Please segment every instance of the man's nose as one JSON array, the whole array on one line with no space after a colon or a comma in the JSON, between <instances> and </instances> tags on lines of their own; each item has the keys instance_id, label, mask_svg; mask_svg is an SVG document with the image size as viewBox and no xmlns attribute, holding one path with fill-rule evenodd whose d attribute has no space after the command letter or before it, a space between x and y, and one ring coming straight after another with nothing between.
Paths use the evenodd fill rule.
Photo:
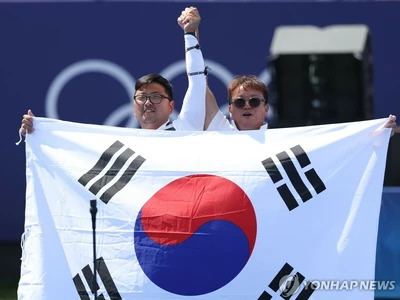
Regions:
<instances>
[{"instance_id":1,"label":"man's nose","mask_svg":"<svg viewBox=\"0 0 400 300\"><path fill-rule=\"evenodd\" d=\"M248 100L244 102L246 103L245 104L244 109L251 109L251 107Z\"/></svg>"},{"instance_id":2,"label":"man's nose","mask_svg":"<svg viewBox=\"0 0 400 300\"><path fill-rule=\"evenodd\" d=\"M144 101L144 106L146 106L153 105L152 100L151 102L150 97L147 97L145 103Z\"/></svg>"}]
</instances>

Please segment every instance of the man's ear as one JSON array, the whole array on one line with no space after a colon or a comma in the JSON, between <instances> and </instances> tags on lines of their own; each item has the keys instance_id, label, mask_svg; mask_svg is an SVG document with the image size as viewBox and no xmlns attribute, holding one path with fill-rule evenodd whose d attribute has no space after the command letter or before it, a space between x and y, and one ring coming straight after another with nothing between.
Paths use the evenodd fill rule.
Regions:
<instances>
[{"instance_id":1,"label":"man's ear","mask_svg":"<svg viewBox=\"0 0 400 300\"><path fill-rule=\"evenodd\" d=\"M265 117L267 117L269 109L269 107L268 102L265 106Z\"/></svg>"},{"instance_id":2,"label":"man's ear","mask_svg":"<svg viewBox=\"0 0 400 300\"><path fill-rule=\"evenodd\" d=\"M228 110L230 115L230 119L234 121L234 119L232 117L232 109L230 104L228 107Z\"/></svg>"},{"instance_id":3,"label":"man's ear","mask_svg":"<svg viewBox=\"0 0 400 300\"><path fill-rule=\"evenodd\" d=\"M169 103L169 106L170 114L173 112L174 108L174 104L175 104L173 100L172 99Z\"/></svg>"}]
</instances>

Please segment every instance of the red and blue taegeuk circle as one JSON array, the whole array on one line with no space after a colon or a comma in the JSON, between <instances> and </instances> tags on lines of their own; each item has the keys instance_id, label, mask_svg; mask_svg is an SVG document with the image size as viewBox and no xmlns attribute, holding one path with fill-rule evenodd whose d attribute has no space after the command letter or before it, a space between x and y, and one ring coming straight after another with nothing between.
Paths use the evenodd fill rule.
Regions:
<instances>
[{"instance_id":1,"label":"red and blue taegeuk circle","mask_svg":"<svg viewBox=\"0 0 400 300\"><path fill-rule=\"evenodd\" d=\"M255 244L257 228L255 212L250 199L242 189L232 181L222 177L211 175L192 175L176 179L155 193L144 205L137 216L134 235L136 255L140 265L147 277L156 285L166 291L180 295L202 295L215 291L232 281L242 270L251 256Z\"/></svg>"}]
</instances>

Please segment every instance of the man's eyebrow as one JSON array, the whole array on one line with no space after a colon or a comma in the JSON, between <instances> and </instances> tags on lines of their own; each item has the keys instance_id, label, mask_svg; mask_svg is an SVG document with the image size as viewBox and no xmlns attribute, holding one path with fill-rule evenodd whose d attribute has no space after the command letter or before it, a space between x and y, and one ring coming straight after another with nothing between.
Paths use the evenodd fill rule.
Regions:
<instances>
[{"instance_id":1,"label":"man's eyebrow","mask_svg":"<svg viewBox=\"0 0 400 300\"><path fill-rule=\"evenodd\" d=\"M159 94L162 95L162 93L160 92L155 91L155 92L148 93L151 95L155 94ZM149 95L143 91L141 91L140 95Z\"/></svg>"},{"instance_id":2,"label":"man's eyebrow","mask_svg":"<svg viewBox=\"0 0 400 300\"><path fill-rule=\"evenodd\" d=\"M251 95L247 97L249 98L249 99L252 98L264 98L257 95ZM236 97L232 99L242 98L246 99L247 98L246 96L242 95L239 95Z\"/></svg>"}]
</instances>

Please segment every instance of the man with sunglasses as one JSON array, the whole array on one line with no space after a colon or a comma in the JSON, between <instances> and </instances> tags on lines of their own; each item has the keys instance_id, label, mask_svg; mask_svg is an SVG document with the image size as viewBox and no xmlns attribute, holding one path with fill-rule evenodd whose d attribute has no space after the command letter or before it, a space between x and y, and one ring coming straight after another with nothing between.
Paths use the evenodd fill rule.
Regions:
<instances>
[{"instance_id":1,"label":"man with sunglasses","mask_svg":"<svg viewBox=\"0 0 400 300\"><path fill-rule=\"evenodd\" d=\"M266 85L255 76L250 75L246 76L238 76L232 81L228 87L228 98L230 118L233 120L231 124L220 110L212 93L207 88L206 107L206 112L205 127L207 131L240 130L254 130L267 129L268 125L265 121L268 111L268 90ZM391 136L393 136L396 125L396 116L390 114L388 122L385 124L385 128L392 128Z\"/></svg>"},{"instance_id":2,"label":"man with sunglasses","mask_svg":"<svg viewBox=\"0 0 400 300\"><path fill-rule=\"evenodd\" d=\"M252 130L267 129L268 125L265 121L265 119L268 113L268 95L269 97L267 86L255 76L249 75L247 76L238 76L232 81L228 87L228 97L230 118L233 120L231 124L219 109L217 104L211 93L207 90L207 111L205 123L206 130L211 131L234 130Z\"/></svg>"},{"instance_id":3,"label":"man with sunglasses","mask_svg":"<svg viewBox=\"0 0 400 300\"><path fill-rule=\"evenodd\" d=\"M196 37L196 33L201 19L198 10L194 7L189 7L182 11L177 23L184 29L186 68L189 80L189 85L182 106L180 114L177 119L172 122L168 119L174 109L173 90L172 86L167 79L158 74L154 73L146 75L137 80L135 87L135 94L133 98L134 114L143 129L162 130L198 131L204 129L205 111L206 78L205 77L204 60ZM29 133L33 133L33 114L31 110L28 110L28 114L24 114L20 130L21 134Z\"/></svg>"}]
</instances>

